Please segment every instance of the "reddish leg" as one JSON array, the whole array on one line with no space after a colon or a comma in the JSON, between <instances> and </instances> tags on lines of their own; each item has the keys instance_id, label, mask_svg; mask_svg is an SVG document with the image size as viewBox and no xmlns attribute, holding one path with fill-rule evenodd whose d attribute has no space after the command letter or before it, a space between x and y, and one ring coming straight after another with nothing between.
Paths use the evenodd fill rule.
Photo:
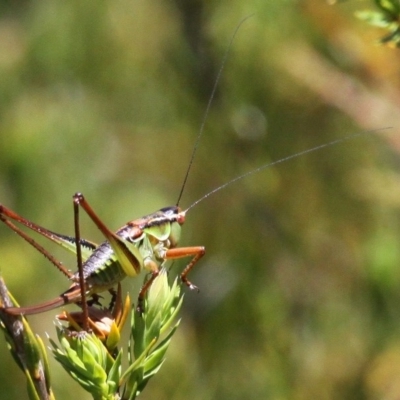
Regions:
<instances>
[{"instance_id":1,"label":"reddish leg","mask_svg":"<svg viewBox=\"0 0 400 400\"><path fill-rule=\"evenodd\" d=\"M187 285L191 289L200 290L187 279L187 275L191 270L194 266L205 253L205 248L202 246L193 246L191 247L186 247L170 249L166 251L165 259L176 259L181 258L188 257L192 256L193 258L185 268L181 274L181 281ZM151 275L149 279L142 287L139 293L137 310L139 313L143 313L143 308L144 300L146 293L150 287L154 280L159 274L159 270L155 264L154 268L151 268Z\"/></svg>"},{"instance_id":2,"label":"reddish leg","mask_svg":"<svg viewBox=\"0 0 400 400\"><path fill-rule=\"evenodd\" d=\"M180 276L183 283L185 283L192 291L193 289L200 290L186 278L187 276L194 266L200 259L200 258L204 256L205 252L205 248L202 246L193 246L191 247L184 247L171 249L167 250L165 259L176 259L181 258L188 257L192 256L193 257L186 267L184 269Z\"/></svg>"},{"instance_id":3,"label":"reddish leg","mask_svg":"<svg viewBox=\"0 0 400 400\"><path fill-rule=\"evenodd\" d=\"M79 204L76 200L74 195L73 209L74 207L74 219L75 237L76 249L77 263L79 279L79 283L81 294L81 305L83 313L83 329L87 332L89 329L89 316L88 305L86 299L86 285L83 268L82 254L80 242L80 236L79 213Z\"/></svg>"},{"instance_id":4,"label":"reddish leg","mask_svg":"<svg viewBox=\"0 0 400 400\"><path fill-rule=\"evenodd\" d=\"M130 265L132 267L133 271L131 276L137 275L141 270L141 266L138 260L130 250L126 246L122 239L108 228L101 220L97 215L81 193L76 193L74 196L74 203L82 207L87 214L110 243L115 252L120 259L121 263Z\"/></svg>"},{"instance_id":5,"label":"reddish leg","mask_svg":"<svg viewBox=\"0 0 400 400\"><path fill-rule=\"evenodd\" d=\"M20 223L28 228L57 243L59 243L58 235L28 220L17 214L11 210L0 204L0 220L42 254L55 266L65 275L70 279L73 275L70 271L63 266L61 262L54 257L45 249L32 238L27 234L11 222L9 219L11 219Z\"/></svg>"},{"instance_id":6,"label":"reddish leg","mask_svg":"<svg viewBox=\"0 0 400 400\"><path fill-rule=\"evenodd\" d=\"M80 294L81 290L74 284L68 291L57 297L51 300L33 306L19 307L7 307L4 311L12 315L32 315L48 311L62 306L67 304L76 303L80 298Z\"/></svg>"},{"instance_id":7,"label":"reddish leg","mask_svg":"<svg viewBox=\"0 0 400 400\"><path fill-rule=\"evenodd\" d=\"M42 254L65 275L69 278L73 278L74 274L64 267L61 262L54 257L45 249L26 233L10 221L11 219L38 233L48 239L58 244L62 244L64 242L75 243L76 247L77 260L79 275L79 290L74 288L62 295L52 300L35 306L25 307L12 307L7 309L7 312L14 315L21 314L34 314L52 309L64 304L75 302L79 299L83 309L84 316L87 316L86 289L82 266L83 265L81 247L81 242L90 248L94 249L95 245L87 241L83 241L80 237L78 205L74 203L75 227L75 237L69 237L64 235L60 235L50 231L26 219L4 206L0 204L0 220Z\"/></svg>"},{"instance_id":8,"label":"reddish leg","mask_svg":"<svg viewBox=\"0 0 400 400\"><path fill-rule=\"evenodd\" d=\"M143 285L140 290L138 297L138 304L135 310L141 314L142 314L144 309L144 299L147 292L151 285L155 279L159 274L159 270L153 270L149 279Z\"/></svg>"}]
</instances>

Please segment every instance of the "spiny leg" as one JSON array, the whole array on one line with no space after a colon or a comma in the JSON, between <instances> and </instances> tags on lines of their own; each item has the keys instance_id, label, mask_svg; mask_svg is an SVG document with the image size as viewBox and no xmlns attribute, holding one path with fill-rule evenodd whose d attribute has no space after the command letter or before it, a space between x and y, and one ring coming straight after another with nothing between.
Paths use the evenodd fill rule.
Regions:
<instances>
[{"instance_id":1,"label":"spiny leg","mask_svg":"<svg viewBox=\"0 0 400 400\"><path fill-rule=\"evenodd\" d=\"M73 275L70 271L65 268L62 263L53 256L43 247L27 234L18 227L11 222L8 218L12 219L18 222L51 240L56 241L53 237L54 233L49 231L42 227L29 221L15 213L11 210L0 204L0 220L38 251L42 254L58 269L65 275L70 279Z\"/></svg>"},{"instance_id":2,"label":"spiny leg","mask_svg":"<svg viewBox=\"0 0 400 400\"><path fill-rule=\"evenodd\" d=\"M140 271L142 267L141 263L137 257L132 252L127 246L125 242L107 227L97 215L81 193L76 193L74 196L74 204L77 210L80 205L110 243L117 258L122 266L127 265L130 267L124 268L125 272L128 269L132 271L132 275L137 275ZM144 288L142 298L146 291L148 286L150 286L151 282ZM155 276L150 280L154 280Z\"/></svg>"},{"instance_id":3,"label":"spiny leg","mask_svg":"<svg viewBox=\"0 0 400 400\"><path fill-rule=\"evenodd\" d=\"M68 290L59 296L48 301L38 304L31 306L13 307L9 307L5 309L6 312L13 315L32 315L52 310L61 306L73 303L77 303L81 298L80 293L81 292L80 288L77 288L75 284Z\"/></svg>"},{"instance_id":4,"label":"spiny leg","mask_svg":"<svg viewBox=\"0 0 400 400\"><path fill-rule=\"evenodd\" d=\"M180 276L182 282L188 286L191 290L195 289L199 291L199 289L187 279L187 276L197 262L204 256L205 252L205 248L202 246L193 246L191 247L184 247L180 248L168 249L165 254L165 259L175 259L187 257L193 257L187 265L182 272ZM141 313L143 312L143 308L144 298L147 292L154 280L159 274L159 271L156 265L146 265L151 271L151 276L147 282L143 285L139 293L137 311Z\"/></svg>"},{"instance_id":5,"label":"spiny leg","mask_svg":"<svg viewBox=\"0 0 400 400\"><path fill-rule=\"evenodd\" d=\"M125 272L130 269L131 273L127 272L127 275L136 276L141 270L142 266L139 260L127 246L123 239L109 229L102 221L97 215L89 204L86 200L82 193L76 193L74 196L74 203L82 207L89 217L95 223L98 228L109 242ZM125 268L124 266L130 266Z\"/></svg>"},{"instance_id":6,"label":"spiny leg","mask_svg":"<svg viewBox=\"0 0 400 400\"><path fill-rule=\"evenodd\" d=\"M79 210L79 205L74 196L74 203L73 201L74 211L74 223L75 233L76 247L77 263L79 279L79 283L81 292L81 302L83 313L83 329L88 332L89 328L89 318L88 305L86 301L86 285L83 268L82 254L80 240Z\"/></svg>"},{"instance_id":7,"label":"spiny leg","mask_svg":"<svg viewBox=\"0 0 400 400\"><path fill-rule=\"evenodd\" d=\"M144 299L147 292L151 286L156 277L159 275L159 271L157 267L150 272L151 276L150 277L142 286L139 292L138 299L138 304L136 308L137 312L141 314L143 313L144 307Z\"/></svg>"},{"instance_id":8,"label":"spiny leg","mask_svg":"<svg viewBox=\"0 0 400 400\"><path fill-rule=\"evenodd\" d=\"M194 266L205 254L205 248L202 246L193 246L189 247L185 247L170 249L166 250L165 259L176 259L181 258L188 257L192 256L193 257L187 265L182 272L180 276L183 283L184 283L192 290L197 289L195 290L199 291L199 289L187 279L187 276Z\"/></svg>"}]
</instances>

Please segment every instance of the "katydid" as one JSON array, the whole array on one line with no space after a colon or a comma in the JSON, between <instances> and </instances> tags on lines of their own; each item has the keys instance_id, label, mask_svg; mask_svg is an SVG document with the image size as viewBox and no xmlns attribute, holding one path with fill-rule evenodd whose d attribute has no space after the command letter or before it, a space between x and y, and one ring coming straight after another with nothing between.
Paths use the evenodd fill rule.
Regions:
<instances>
[{"instance_id":1,"label":"katydid","mask_svg":"<svg viewBox=\"0 0 400 400\"><path fill-rule=\"evenodd\" d=\"M7 312L11 314L34 314L50 310L66 304L79 302L85 305L87 297L96 298L97 294L108 290L112 291L116 284L128 276L134 277L144 269L150 271L152 276L143 286L139 294L139 303L141 302L149 286L166 260L186 257L193 257L181 274L181 280L192 289L197 289L186 277L195 264L205 253L204 247L200 246L190 247L176 247L180 236L180 227L185 219L185 212L177 206L167 207L147 216L128 222L115 233L109 230L93 210L82 194L78 193L74 196L75 224L75 237L63 235L50 231L20 216L4 206L0 204L0 220L39 251L73 282L69 289L57 297L47 302L35 306L7 308ZM78 272L72 273L68 270L46 250L33 239L12 222L12 220L21 224L63 247L76 252L78 261ZM99 245L80 238L79 225L79 206L83 208L102 233L107 240Z\"/></svg>"},{"instance_id":2,"label":"katydid","mask_svg":"<svg viewBox=\"0 0 400 400\"><path fill-rule=\"evenodd\" d=\"M134 277L144 270L149 271L152 275L142 287L139 293L138 308L141 309L143 299L152 282L168 260L191 257L190 261L186 266L180 276L182 281L191 289L198 288L188 280L187 275L205 253L205 248L201 246L177 247L180 238L181 226L184 222L188 211L206 198L239 180L272 166L347 140L375 131L361 132L320 145L286 157L259 167L235 178L207 193L183 211L178 205L163 208L151 214L129 222L114 233L99 218L82 194L78 193L73 196L75 223L75 237L55 233L24 218L0 203L0 220L40 252L73 282L70 288L54 299L34 306L5 308L5 311L13 315L41 313L71 303L79 303L83 308L83 312L87 317L87 299L96 302L98 294L107 290L113 293L113 288L127 276ZM72 273L45 249L24 231L14 224L13 220L34 231L68 250L75 252L77 256L78 272ZM79 210L81 206L105 237L106 241L99 245L81 238L79 226Z\"/></svg>"}]
</instances>

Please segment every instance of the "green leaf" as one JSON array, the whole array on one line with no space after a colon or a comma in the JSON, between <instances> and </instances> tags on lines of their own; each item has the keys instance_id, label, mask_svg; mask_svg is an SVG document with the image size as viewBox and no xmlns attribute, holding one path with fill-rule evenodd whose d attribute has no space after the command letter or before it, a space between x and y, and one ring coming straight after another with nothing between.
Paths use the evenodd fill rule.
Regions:
<instances>
[{"instance_id":1,"label":"green leaf","mask_svg":"<svg viewBox=\"0 0 400 400\"><path fill-rule=\"evenodd\" d=\"M110 395L111 393L115 394L118 390L120 382L121 372L122 355L123 353L122 349L121 349L118 354L110 370L107 378L107 382L109 386L109 391Z\"/></svg>"},{"instance_id":2,"label":"green leaf","mask_svg":"<svg viewBox=\"0 0 400 400\"><path fill-rule=\"evenodd\" d=\"M365 21L371 25L382 28L386 28L390 26L391 23L384 14L381 13L376 11L366 10L362 10L364 11L359 11L355 13L356 17L360 19Z\"/></svg>"},{"instance_id":3,"label":"green leaf","mask_svg":"<svg viewBox=\"0 0 400 400\"><path fill-rule=\"evenodd\" d=\"M391 15L395 18L399 15L400 11L400 6L398 0L375 0L375 2L379 9Z\"/></svg>"}]
</instances>

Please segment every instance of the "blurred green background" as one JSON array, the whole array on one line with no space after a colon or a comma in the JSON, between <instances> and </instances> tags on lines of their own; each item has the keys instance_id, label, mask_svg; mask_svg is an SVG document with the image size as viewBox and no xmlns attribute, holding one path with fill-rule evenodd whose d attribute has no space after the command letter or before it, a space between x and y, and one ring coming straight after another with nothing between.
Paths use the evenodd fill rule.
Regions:
<instances>
[{"instance_id":1,"label":"blurred green background","mask_svg":"<svg viewBox=\"0 0 400 400\"><path fill-rule=\"evenodd\" d=\"M149 384L142 399L400 399L400 250L398 241L400 226L400 136L400 51L373 44L383 34L354 18L354 11L373 7L372 1L348 1L333 5L321 0L260 1L222 0L214 2L196 0L76 1L0 2L0 201L24 216L52 230L67 234L73 234L72 195L81 190L110 228L116 229L128 221L175 203L208 100L227 45L240 20L252 13L235 38L181 203L184 208L215 187L258 166L317 145L361 131L392 126L390 130L365 135L262 171L217 193L189 211L180 245L205 245L208 252L191 276L201 293L187 292L182 323L174 339L161 372ZM21 304L33 304L50 298L66 290L68 283L48 262L8 229L0 225L0 271ZM0 346L0 399L27 399L23 377L15 365L3 342ZM90 398L53 363L53 385L57 399ZM36 331L54 336L53 312L29 318ZM82 219L83 236L99 242L103 239L87 218ZM49 249L75 270L75 259L49 244ZM142 280L128 280L125 287L134 293Z\"/></svg>"}]
</instances>

